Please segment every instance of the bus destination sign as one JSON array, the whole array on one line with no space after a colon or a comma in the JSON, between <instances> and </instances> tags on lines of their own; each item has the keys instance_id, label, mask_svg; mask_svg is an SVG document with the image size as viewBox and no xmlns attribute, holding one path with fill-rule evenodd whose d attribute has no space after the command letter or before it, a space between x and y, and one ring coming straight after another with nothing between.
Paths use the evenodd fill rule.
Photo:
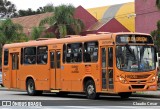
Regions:
<instances>
[{"instance_id":1,"label":"bus destination sign","mask_svg":"<svg viewBox=\"0 0 160 109\"><path fill-rule=\"evenodd\" d=\"M152 37L151 36L143 35L119 35L118 37L117 35L116 42L117 43L139 43L152 44L153 42Z\"/></svg>"}]
</instances>

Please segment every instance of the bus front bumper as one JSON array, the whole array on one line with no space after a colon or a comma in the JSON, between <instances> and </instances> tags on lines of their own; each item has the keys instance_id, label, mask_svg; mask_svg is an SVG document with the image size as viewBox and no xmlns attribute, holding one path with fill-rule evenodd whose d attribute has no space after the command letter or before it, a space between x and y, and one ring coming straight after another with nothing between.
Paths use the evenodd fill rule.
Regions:
<instances>
[{"instance_id":1,"label":"bus front bumper","mask_svg":"<svg viewBox=\"0 0 160 109\"><path fill-rule=\"evenodd\" d=\"M157 89L157 83L156 82L152 83L140 84L124 84L120 82L115 82L115 92L119 93L120 92L128 92L143 91L156 91Z\"/></svg>"}]
</instances>

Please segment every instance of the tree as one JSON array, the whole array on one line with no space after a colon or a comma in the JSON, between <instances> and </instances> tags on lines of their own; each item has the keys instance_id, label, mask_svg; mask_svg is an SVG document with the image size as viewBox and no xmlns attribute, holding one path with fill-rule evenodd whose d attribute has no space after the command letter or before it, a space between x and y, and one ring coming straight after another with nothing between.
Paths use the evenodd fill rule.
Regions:
<instances>
[{"instance_id":1,"label":"tree","mask_svg":"<svg viewBox=\"0 0 160 109\"><path fill-rule=\"evenodd\" d=\"M15 5L10 2L11 1L4 0L0 0L0 18L10 18L16 16L16 9Z\"/></svg>"},{"instance_id":2,"label":"tree","mask_svg":"<svg viewBox=\"0 0 160 109\"><path fill-rule=\"evenodd\" d=\"M53 4L47 4L47 5L43 7L39 7L36 12L40 14L40 13L53 12L54 12L55 6L54 8Z\"/></svg>"},{"instance_id":3,"label":"tree","mask_svg":"<svg viewBox=\"0 0 160 109\"><path fill-rule=\"evenodd\" d=\"M81 34L79 33L83 30L84 26L83 22L79 19L75 19L74 16L75 7L71 5L61 5L57 7L55 7L54 11L54 15L50 17L48 17L44 19L40 22L40 26L42 26L46 24L48 24L52 26L54 26L55 29L56 27L55 32L58 31L56 32L60 35L56 37L59 38L61 38L67 35L67 34L72 35L77 34Z\"/></svg>"},{"instance_id":4,"label":"tree","mask_svg":"<svg viewBox=\"0 0 160 109\"><path fill-rule=\"evenodd\" d=\"M51 38L55 37L54 33L49 32L45 32L44 28L42 27L33 27L31 32L32 40L35 40L39 38Z\"/></svg>"},{"instance_id":5,"label":"tree","mask_svg":"<svg viewBox=\"0 0 160 109\"><path fill-rule=\"evenodd\" d=\"M159 10L160 8L160 0L156 0L156 5Z\"/></svg>"},{"instance_id":6,"label":"tree","mask_svg":"<svg viewBox=\"0 0 160 109\"><path fill-rule=\"evenodd\" d=\"M20 10L18 11L18 15L19 17L26 16L33 15L37 14L37 12L32 10L31 8L28 8L28 10Z\"/></svg>"},{"instance_id":7,"label":"tree","mask_svg":"<svg viewBox=\"0 0 160 109\"><path fill-rule=\"evenodd\" d=\"M156 48L157 46L157 51L160 52L160 19L157 23L157 29L152 31L151 34L153 37L155 41L154 41ZM156 0L156 5L159 10L160 8L160 0Z\"/></svg>"},{"instance_id":8,"label":"tree","mask_svg":"<svg viewBox=\"0 0 160 109\"><path fill-rule=\"evenodd\" d=\"M158 52L160 52L160 19L157 23L157 29L152 31L151 34L153 37L155 41L154 42L157 47Z\"/></svg>"},{"instance_id":9,"label":"tree","mask_svg":"<svg viewBox=\"0 0 160 109\"><path fill-rule=\"evenodd\" d=\"M0 58L1 60L2 49L3 45L7 43L20 42L28 40L28 39L23 32L23 27L21 25L13 23L11 19L5 19L7 20L0 21Z\"/></svg>"},{"instance_id":10,"label":"tree","mask_svg":"<svg viewBox=\"0 0 160 109\"><path fill-rule=\"evenodd\" d=\"M54 11L54 7L53 4L49 4L43 7L40 7L35 11L30 8L27 9L29 10L19 10L18 12L18 16L23 17L21 16L26 16L38 14L49 12L53 12Z\"/></svg>"},{"instance_id":11,"label":"tree","mask_svg":"<svg viewBox=\"0 0 160 109\"><path fill-rule=\"evenodd\" d=\"M23 32L23 27L19 24L13 23L11 19L7 19L5 20L0 22L0 43L3 45L7 43L18 42L25 40L26 40L25 34Z\"/></svg>"},{"instance_id":12,"label":"tree","mask_svg":"<svg viewBox=\"0 0 160 109\"><path fill-rule=\"evenodd\" d=\"M33 27L31 31L31 35L33 40L35 40L41 37L43 30L43 28L37 27Z\"/></svg>"}]
</instances>

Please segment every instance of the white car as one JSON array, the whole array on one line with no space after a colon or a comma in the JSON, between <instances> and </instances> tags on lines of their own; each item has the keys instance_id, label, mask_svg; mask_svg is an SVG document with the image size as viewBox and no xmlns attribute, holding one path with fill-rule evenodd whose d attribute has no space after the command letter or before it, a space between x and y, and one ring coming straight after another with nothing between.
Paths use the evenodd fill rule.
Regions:
<instances>
[{"instance_id":1,"label":"white car","mask_svg":"<svg viewBox=\"0 0 160 109\"><path fill-rule=\"evenodd\" d=\"M2 72L0 72L0 85L3 86L2 81Z\"/></svg>"}]
</instances>

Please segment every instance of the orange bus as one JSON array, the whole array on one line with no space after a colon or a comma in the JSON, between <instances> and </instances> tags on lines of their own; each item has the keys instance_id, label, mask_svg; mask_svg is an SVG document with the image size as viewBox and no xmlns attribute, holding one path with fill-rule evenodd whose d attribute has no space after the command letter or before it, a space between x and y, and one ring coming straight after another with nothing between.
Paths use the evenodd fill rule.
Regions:
<instances>
[{"instance_id":1,"label":"orange bus","mask_svg":"<svg viewBox=\"0 0 160 109\"><path fill-rule=\"evenodd\" d=\"M156 62L157 60L156 55L156 51L154 46L152 37L148 34L138 33L123 32L119 33L102 33L84 36L69 36L66 38L57 39L53 38L49 39L44 39L19 43L8 44L4 45L3 50L2 68L3 76L3 85L8 88L13 88L23 90L27 90L29 95L39 95L43 93L43 91L48 91L57 93L62 94L72 92L84 92L89 99L94 99L103 93L117 93L122 98L129 98L132 92L141 91L152 91L157 90L157 79Z\"/></svg>"}]
</instances>

